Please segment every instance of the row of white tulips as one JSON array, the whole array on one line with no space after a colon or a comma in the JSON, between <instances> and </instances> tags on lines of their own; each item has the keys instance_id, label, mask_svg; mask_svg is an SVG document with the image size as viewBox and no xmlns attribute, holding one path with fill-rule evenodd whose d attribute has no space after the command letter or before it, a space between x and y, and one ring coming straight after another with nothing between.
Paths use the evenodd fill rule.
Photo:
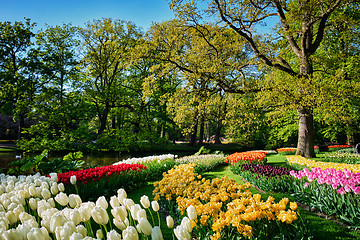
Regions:
<instances>
[{"instance_id":1,"label":"row of white tulips","mask_svg":"<svg viewBox=\"0 0 360 240\"><path fill-rule=\"evenodd\" d=\"M55 173L47 177L38 174L30 176L19 176L19 177L0 175L0 239L10 240L42 240L55 239L59 240L102 239L112 240L119 239L127 239L131 240L146 239L162 240L163 236L160 228L159 205L157 201L152 201L146 196L141 197L140 204L136 204L132 199L128 198L125 189L119 189L116 196L112 196L108 202L104 196L98 198L96 202L82 202L80 196L75 194L68 195L64 192L65 188L62 183L58 183L57 174ZM191 239L192 226L190 221L197 218L195 208L191 205L188 209L188 217L184 217L180 225L173 229L174 235L179 239ZM167 216L166 220L168 228L174 228L174 222L172 216ZM153 215L156 211L159 221L156 226ZM76 185L76 178L74 175L71 179L72 184ZM148 219L147 212L151 215L152 225Z\"/></svg>"},{"instance_id":2,"label":"row of white tulips","mask_svg":"<svg viewBox=\"0 0 360 240\"><path fill-rule=\"evenodd\" d=\"M164 154L162 155L158 155L150 156L139 158L131 158L117 162L112 165L127 163L128 164L146 164L148 163L157 161L159 163L164 160L169 159L173 159L177 158L177 155L169 154Z\"/></svg>"}]
</instances>

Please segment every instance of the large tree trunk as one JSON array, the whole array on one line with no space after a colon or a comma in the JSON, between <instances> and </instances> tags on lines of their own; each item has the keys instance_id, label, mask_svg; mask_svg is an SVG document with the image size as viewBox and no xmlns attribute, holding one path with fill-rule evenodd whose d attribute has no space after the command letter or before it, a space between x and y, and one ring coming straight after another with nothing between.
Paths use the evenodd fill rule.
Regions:
<instances>
[{"instance_id":1,"label":"large tree trunk","mask_svg":"<svg viewBox=\"0 0 360 240\"><path fill-rule=\"evenodd\" d=\"M307 158L311 158L316 156L314 150L314 139L313 118L313 112L304 108L300 108L302 109L298 109L299 123L299 128L298 139L297 150L296 155L300 155L305 157Z\"/></svg>"}]
</instances>

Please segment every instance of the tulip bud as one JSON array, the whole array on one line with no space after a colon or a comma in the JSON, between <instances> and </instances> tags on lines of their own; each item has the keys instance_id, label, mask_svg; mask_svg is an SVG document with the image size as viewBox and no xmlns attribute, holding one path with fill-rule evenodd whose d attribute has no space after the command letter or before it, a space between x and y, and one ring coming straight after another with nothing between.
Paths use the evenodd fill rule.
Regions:
<instances>
[{"instance_id":1,"label":"tulip bud","mask_svg":"<svg viewBox=\"0 0 360 240\"><path fill-rule=\"evenodd\" d=\"M118 219L114 218L113 221L114 225L119 229L122 231L123 231L127 228L128 224L127 226L124 222L119 221Z\"/></svg>"},{"instance_id":2,"label":"tulip bud","mask_svg":"<svg viewBox=\"0 0 360 240\"><path fill-rule=\"evenodd\" d=\"M111 212L114 218L118 219L120 221L124 221L126 219L127 215L127 211L125 207L123 206L119 206L121 207L116 207L112 209L111 208Z\"/></svg>"},{"instance_id":3,"label":"tulip bud","mask_svg":"<svg viewBox=\"0 0 360 240\"><path fill-rule=\"evenodd\" d=\"M190 205L187 209L187 214L190 220L195 220L197 219L197 215L195 207L192 205Z\"/></svg>"},{"instance_id":4,"label":"tulip bud","mask_svg":"<svg viewBox=\"0 0 360 240\"><path fill-rule=\"evenodd\" d=\"M66 221L66 218L59 213L58 213L56 214L55 214L51 217L50 222L50 231L53 233L55 233L55 230L59 227L63 225Z\"/></svg>"},{"instance_id":5,"label":"tulip bud","mask_svg":"<svg viewBox=\"0 0 360 240\"><path fill-rule=\"evenodd\" d=\"M121 239L121 235L117 232L114 230L112 230L108 232L107 235L107 240L117 240Z\"/></svg>"},{"instance_id":6,"label":"tulip bud","mask_svg":"<svg viewBox=\"0 0 360 240\"><path fill-rule=\"evenodd\" d=\"M191 238L190 233L185 229L183 225L180 225L175 228L174 229L174 233L177 238L177 239L186 240L190 240Z\"/></svg>"},{"instance_id":7,"label":"tulip bud","mask_svg":"<svg viewBox=\"0 0 360 240\"><path fill-rule=\"evenodd\" d=\"M103 239L103 233L101 229L99 229L96 231L96 235L97 239Z\"/></svg>"},{"instance_id":8,"label":"tulip bud","mask_svg":"<svg viewBox=\"0 0 360 240\"><path fill-rule=\"evenodd\" d=\"M31 228L29 232L27 234L27 239L30 240L46 240L50 239L48 232L44 227L40 228Z\"/></svg>"},{"instance_id":9,"label":"tulip bud","mask_svg":"<svg viewBox=\"0 0 360 240\"><path fill-rule=\"evenodd\" d=\"M18 219L17 220L15 213L13 211L9 211L7 212L6 212L5 216L8 221L10 225L12 225L16 223Z\"/></svg>"},{"instance_id":10,"label":"tulip bud","mask_svg":"<svg viewBox=\"0 0 360 240\"><path fill-rule=\"evenodd\" d=\"M52 181L57 182L58 182L58 178L57 173L51 173L49 174L50 176Z\"/></svg>"},{"instance_id":11,"label":"tulip bud","mask_svg":"<svg viewBox=\"0 0 360 240\"><path fill-rule=\"evenodd\" d=\"M91 210L91 215L95 222L100 225L105 225L107 224L109 219L108 215L106 211L103 207L99 207L97 206Z\"/></svg>"},{"instance_id":12,"label":"tulip bud","mask_svg":"<svg viewBox=\"0 0 360 240\"><path fill-rule=\"evenodd\" d=\"M51 193L54 195L55 195L59 192L58 185L55 181L51 186L50 189Z\"/></svg>"},{"instance_id":13,"label":"tulip bud","mask_svg":"<svg viewBox=\"0 0 360 240\"><path fill-rule=\"evenodd\" d=\"M150 202L148 196L144 195L143 195L140 200L141 205L146 209L150 207Z\"/></svg>"},{"instance_id":14,"label":"tulip bud","mask_svg":"<svg viewBox=\"0 0 360 240\"><path fill-rule=\"evenodd\" d=\"M104 196L102 196L98 198L96 202L96 206L99 207L101 207L105 209L105 211L108 207L108 205L107 201Z\"/></svg>"},{"instance_id":15,"label":"tulip bud","mask_svg":"<svg viewBox=\"0 0 360 240\"><path fill-rule=\"evenodd\" d=\"M112 208L119 207L120 205L120 203L117 197L116 196L112 196L110 199L110 204Z\"/></svg>"},{"instance_id":16,"label":"tulip bud","mask_svg":"<svg viewBox=\"0 0 360 240\"><path fill-rule=\"evenodd\" d=\"M138 204L136 204L132 206L131 205L130 212L133 219L138 220L137 215L137 214L141 208L142 207Z\"/></svg>"},{"instance_id":17,"label":"tulip bud","mask_svg":"<svg viewBox=\"0 0 360 240\"><path fill-rule=\"evenodd\" d=\"M192 226L189 218L188 217L184 217L181 222L181 225L184 226L185 229L190 233L192 230Z\"/></svg>"},{"instance_id":18,"label":"tulip bud","mask_svg":"<svg viewBox=\"0 0 360 240\"><path fill-rule=\"evenodd\" d=\"M134 240L138 240L139 238L138 233L135 227L131 226L129 226L123 231L122 235L123 233L123 238L125 239Z\"/></svg>"},{"instance_id":19,"label":"tulip bud","mask_svg":"<svg viewBox=\"0 0 360 240\"><path fill-rule=\"evenodd\" d=\"M37 202L35 198L30 198L29 201L30 208L33 210L36 210L37 208Z\"/></svg>"},{"instance_id":20,"label":"tulip bud","mask_svg":"<svg viewBox=\"0 0 360 240\"><path fill-rule=\"evenodd\" d=\"M24 190L20 190L19 193L22 199L26 199L30 197L30 195L28 191Z\"/></svg>"},{"instance_id":21,"label":"tulip bud","mask_svg":"<svg viewBox=\"0 0 360 240\"><path fill-rule=\"evenodd\" d=\"M148 236L151 235L152 231L152 227L148 220L145 218L143 217L139 219L139 225L142 233L143 233Z\"/></svg>"},{"instance_id":22,"label":"tulip bud","mask_svg":"<svg viewBox=\"0 0 360 240\"><path fill-rule=\"evenodd\" d=\"M125 205L124 202L125 199L127 199L127 194L125 190L121 188L117 191L119 202L123 205Z\"/></svg>"},{"instance_id":23,"label":"tulip bud","mask_svg":"<svg viewBox=\"0 0 360 240\"><path fill-rule=\"evenodd\" d=\"M140 219L142 217L147 218L146 210L144 209L140 209L137 213L137 219Z\"/></svg>"},{"instance_id":24,"label":"tulip bud","mask_svg":"<svg viewBox=\"0 0 360 240\"><path fill-rule=\"evenodd\" d=\"M152 230L151 237L152 235L152 240L164 240L163 237L161 230L159 227L160 226L155 226Z\"/></svg>"},{"instance_id":25,"label":"tulip bud","mask_svg":"<svg viewBox=\"0 0 360 240\"><path fill-rule=\"evenodd\" d=\"M54 198L50 198L46 201L51 205L51 207L55 208L55 203Z\"/></svg>"},{"instance_id":26,"label":"tulip bud","mask_svg":"<svg viewBox=\"0 0 360 240\"><path fill-rule=\"evenodd\" d=\"M55 196L55 201L59 203L60 205L64 207L65 206L69 203L69 199L67 195L66 194L66 193L61 192Z\"/></svg>"},{"instance_id":27,"label":"tulip bud","mask_svg":"<svg viewBox=\"0 0 360 240\"><path fill-rule=\"evenodd\" d=\"M77 180L76 175L72 175L70 178L70 182L72 185L76 185Z\"/></svg>"},{"instance_id":28,"label":"tulip bud","mask_svg":"<svg viewBox=\"0 0 360 240\"><path fill-rule=\"evenodd\" d=\"M58 186L59 191L62 192L65 190L65 187L63 183L59 183Z\"/></svg>"},{"instance_id":29,"label":"tulip bud","mask_svg":"<svg viewBox=\"0 0 360 240\"><path fill-rule=\"evenodd\" d=\"M154 201L151 202L152 209L156 212L159 211L159 206L158 202L154 200Z\"/></svg>"},{"instance_id":30,"label":"tulip bud","mask_svg":"<svg viewBox=\"0 0 360 240\"><path fill-rule=\"evenodd\" d=\"M173 219L170 215L166 217L166 220L168 228L173 228L174 224L174 220Z\"/></svg>"},{"instance_id":31,"label":"tulip bud","mask_svg":"<svg viewBox=\"0 0 360 240\"><path fill-rule=\"evenodd\" d=\"M36 196L36 186L33 184L32 183L29 187L28 191L31 196Z\"/></svg>"},{"instance_id":32,"label":"tulip bud","mask_svg":"<svg viewBox=\"0 0 360 240\"><path fill-rule=\"evenodd\" d=\"M69 206L72 208L79 207L81 205L82 201L79 195L74 194L70 194L69 197Z\"/></svg>"},{"instance_id":33,"label":"tulip bud","mask_svg":"<svg viewBox=\"0 0 360 240\"><path fill-rule=\"evenodd\" d=\"M84 238L84 236L80 233L75 232L73 233L72 234L69 239L70 240L83 240Z\"/></svg>"},{"instance_id":34,"label":"tulip bud","mask_svg":"<svg viewBox=\"0 0 360 240\"><path fill-rule=\"evenodd\" d=\"M47 200L51 197L51 193L50 193L49 189L45 188L43 188L41 192L41 196L46 200Z\"/></svg>"},{"instance_id":35,"label":"tulip bud","mask_svg":"<svg viewBox=\"0 0 360 240\"><path fill-rule=\"evenodd\" d=\"M81 234L83 237L83 238L87 236L87 230L85 226L81 224L79 225L77 225L76 228L76 232Z\"/></svg>"},{"instance_id":36,"label":"tulip bud","mask_svg":"<svg viewBox=\"0 0 360 240\"><path fill-rule=\"evenodd\" d=\"M2 237L7 240L8 239L10 240L15 239L13 240L18 239L22 239L22 237L20 233L15 229L11 229L9 230L3 231L3 233Z\"/></svg>"},{"instance_id":37,"label":"tulip bud","mask_svg":"<svg viewBox=\"0 0 360 240\"><path fill-rule=\"evenodd\" d=\"M70 219L73 223L74 222L75 225L78 225L81 221L81 216L78 210L74 209L76 210L71 211L70 215Z\"/></svg>"}]
</instances>

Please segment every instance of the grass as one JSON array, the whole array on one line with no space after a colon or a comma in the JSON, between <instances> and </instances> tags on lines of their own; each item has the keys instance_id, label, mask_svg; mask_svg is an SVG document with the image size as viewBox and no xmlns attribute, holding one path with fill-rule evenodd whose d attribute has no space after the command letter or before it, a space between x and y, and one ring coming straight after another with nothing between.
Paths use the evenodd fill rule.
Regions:
<instances>
[{"instance_id":1,"label":"grass","mask_svg":"<svg viewBox=\"0 0 360 240\"><path fill-rule=\"evenodd\" d=\"M360 239L360 232L358 231L351 230L331 220L319 216L300 207L299 208L299 213L306 226L312 231L313 231L314 239L319 240L345 240ZM202 176L208 179L221 178L225 176L230 179L234 179L237 183L244 183L241 177L231 172L230 166L219 166L208 172L202 173ZM152 200L152 192L154 189L153 182L149 182L148 184L141 188L128 193L128 197L132 198L137 203L139 203L141 196L146 195ZM262 193L254 188L250 190L254 193L259 193L262 195L262 199L266 200L271 195L278 201L283 198L286 197L293 201L292 197L284 193ZM165 222L166 214L161 215L161 223L164 239L172 239L172 230L168 229ZM282 155L271 155L267 157L270 164L285 164L286 157Z\"/></svg>"}]
</instances>

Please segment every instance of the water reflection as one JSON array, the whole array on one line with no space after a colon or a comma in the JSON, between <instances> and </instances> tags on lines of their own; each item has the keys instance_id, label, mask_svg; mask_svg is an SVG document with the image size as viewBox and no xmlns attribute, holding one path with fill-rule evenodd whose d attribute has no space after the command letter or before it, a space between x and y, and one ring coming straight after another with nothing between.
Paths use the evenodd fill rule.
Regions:
<instances>
[{"instance_id":1,"label":"water reflection","mask_svg":"<svg viewBox=\"0 0 360 240\"><path fill-rule=\"evenodd\" d=\"M152 154L147 152L143 152L141 153L120 153L122 154L116 153L106 153L88 154L84 154L84 157L81 159L85 161L84 166L84 168L97 166L101 166L110 165L119 161L134 157L143 157L153 155L160 155L164 153L158 154ZM15 158L20 153L10 152L0 152L0 169L2 168L9 169L8 164L12 162L12 161L19 160ZM56 158L60 157L62 158L65 154L63 155L50 155L49 158L50 160ZM29 154L25 156L34 156L37 154Z\"/></svg>"}]
</instances>

